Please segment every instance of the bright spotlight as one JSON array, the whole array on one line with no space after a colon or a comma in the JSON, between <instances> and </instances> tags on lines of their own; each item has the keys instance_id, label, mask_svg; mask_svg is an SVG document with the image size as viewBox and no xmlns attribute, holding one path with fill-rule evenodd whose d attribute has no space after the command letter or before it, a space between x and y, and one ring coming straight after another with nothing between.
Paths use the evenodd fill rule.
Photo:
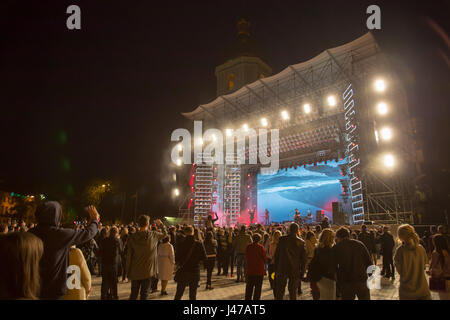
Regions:
<instances>
[{"instance_id":1,"label":"bright spotlight","mask_svg":"<svg viewBox=\"0 0 450 320\"><path fill-rule=\"evenodd\" d=\"M232 134L232 129L226 129L226 136L231 136Z\"/></svg>"},{"instance_id":2,"label":"bright spotlight","mask_svg":"<svg viewBox=\"0 0 450 320\"><path fill-rule=\"evenodd\" d=\"M392 137L392 133L390 128L384 127L386 128L381 129L380 134L381 134L381 138L384 140L390 140Z\"/></svg>"},{"instance_id":3,"label":"bright spotlight","mask_svg":"<svg viewBox=\"0 0 450 320\"><path fill-rule=\"evenodd\" d=\"M103 183L102 188L105 188L107 186L104 184Z\"/></svg>"},{"instance_id":4,"label":"bright spotlight","mask_svg":"<svg viewBox=\"0 0 450 320\"><path fill-rule=\"evenodd\" d=\"M285 110L281 112L282 118L283 120L287 120L289 119L289 115L287 111L285 111Z\"/></svg>"},{"instance_id":5,"label":"bright spotlight","mask_svg":"<svg viewBox=\"0 0 450 320\"><path fill-rule=\"evenodd\" d=\"M383 162L386 167L391 168L395 165L395 161L394 157L390 154L386 154L385 156L384 154Z\"/></svg>"},{"instance_id":6,"label":"bright spotlight","mask_svg":"<svg viewBox=\"0 0 450 320\"><path fill-rule=\"evenodd\" d=\"M262 118L261 121L262 126L267 127L268 123L267 119L266 118Z\"/></svg>"},{"instance_id":7,"label":"bright spotlight","mask_svg":"<svg viewBox=\"0 0 450 320\"><path fill-rule=\"evenodd\" d=\"M382 79L377 79L375 82L375 90L379 92L381 92L385 91L386 87L385 81Z\"/></svg>"},{"instance_id":8,"label":"bright spotlight","mask_svg":"<svg viewBox=\"0 0 450 320\"><path fill-rule=\"evenodd\" d=\"M243 127L244 131L248 131L249 129L248 125L246 124L244 124Z\"/></svg>"},{"instance_id":9,"label":"bright spotlight","mask_svg":"<svg viewBox=\"0 0 450 320\"><path fill-rule=\"evenodd\" d=\"M328 103L328 105L332 107L337 105L337 101L335 97L331 95L331 97L330 95L327 99Z\"/></svg>"},{"instance_id":10,"label":"bright spotlight","mask_svg":"<svg viewBox=\"0 0 450 320\"><path fill-rule=\"evenodd\" d=\"M311 112L311 108L310 104L304 104L303 108L305 113L307 114Z\"/></svg>"},{"instance_id":11,"label":"bright spotlight","mask_svg":"<svg viewBox=\"0 0 450 320\"><path fill-rule=\"evenodd\" d=\"M386 103L382 102L380 102L377 106L378 113L381 115L385 115L388 111L388 108Z\"/></svg>"},{"instance_id":12,"label":"bright spotlight","mask_svg":"<svg viewBox=\"0 0 450 320\"><path fill-rule=\"evenodd\" d=\"M181 159L177 159L176 161L176 165L179 166L183 165L182 164L182 160Z\"/></svg>"},{"instance_id":13,"label":"bright spotlight","mask_svg":"<svg viewBox=\"0 0 450 320\"><path fill-rule=\"evenodd\" d=\"M179 196L180 192L179 193L179 189L175 188L174 191L175 196Z\"/></svg>"}]
</instances>

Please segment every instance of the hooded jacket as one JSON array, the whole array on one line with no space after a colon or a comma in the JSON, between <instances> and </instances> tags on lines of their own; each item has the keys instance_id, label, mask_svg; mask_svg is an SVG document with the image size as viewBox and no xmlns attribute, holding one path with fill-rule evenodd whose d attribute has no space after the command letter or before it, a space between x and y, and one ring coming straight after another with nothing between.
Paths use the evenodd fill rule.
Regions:
<instances>
[{"instance_id":1,"label":"hooded jacket","mask_svg":"<svg viewBox=\"0 0 450 320\"><path fill-rule=\"evenodd\" d=\"M62 296L66 293L66 289L67 271L69 259L69 253L71 245L79 245L90 240L97 234L98 228L98 221L92 220L85 230L79 230L60 228L59 225L61 218L61 207L59 203L51 201L39 206L36 211L37 226L29 231L42 240L44 245L44 252L40 264L41 288L40 298L45 299L56 299Z\"/></svg>"},{"instance_id":2,"label":"hooded jacket","mask_svg":"<svg viewBox=\"0 0 450 320\"><path fill-rule=\"evenodd\" d=\"M431 299L431 295L429 289L425 273L425 266L428 262L428 258L425 250L421 245L403 244L397 249L394 259L396 268L400 276L399 295L400 300L408 300Z\"/></svg>"}]
</instances>

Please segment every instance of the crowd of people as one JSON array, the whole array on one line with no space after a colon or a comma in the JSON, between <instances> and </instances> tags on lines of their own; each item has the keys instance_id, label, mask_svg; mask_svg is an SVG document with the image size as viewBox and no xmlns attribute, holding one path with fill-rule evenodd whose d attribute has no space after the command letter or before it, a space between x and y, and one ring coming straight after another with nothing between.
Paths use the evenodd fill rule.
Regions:
<instances>
[{"instance_id":1,"label":"crowd of people","mask_svg":"<svg viewBox=\"0 0 450 320\"><path fill-rule=\"evenodd\" d=\"M381 276L392 280L399 274L399 299L431 299L431 291L438 292L440 300L450 299L450 275L449 236L445 226L434 227L420 239L413 226L406 224L399 226L395 237L387 226L359 226L332 228L327 220L316 226L300 225L296 223L223 227L215 226L215 220L210 215L202 226L180 225L166 226L158 219L151 221L147 215L141 215L136 222L125 225L103 226L95 206L88 206L89 222L60 227L61 208L58 202L47 202L36 209L36 224L14 223L1 226L0 247L0 299L53 299L82 300L87 299L92 289L92 275L101 277L101 300L119 299L118 282L131 282L129 300L150 299L152 294L171 295L177 300L182 299L187 286L190 300L195 300L200 286L200 273L203 268L207 271L204 290L213 290L213 277L246 283L243 298L247 300L260 300L263 282L268 281L275 300L283 300L287 288L290 300L295 300L308 287L314 300L337 300L370 299L370 291L367 282L372 272L370 268L382 258ZM167 292L168 282L176 281L176 292Z\"/></svg>"}]
</instances>

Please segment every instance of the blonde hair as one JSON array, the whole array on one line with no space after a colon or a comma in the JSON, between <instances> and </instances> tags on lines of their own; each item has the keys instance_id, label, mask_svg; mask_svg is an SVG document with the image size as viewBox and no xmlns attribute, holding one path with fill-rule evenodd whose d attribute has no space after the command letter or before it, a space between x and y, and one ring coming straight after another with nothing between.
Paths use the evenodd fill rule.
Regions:
<instances>
[{"instance_id":1,"label":"blonde hair","mask_svg":"<svg viewBox=\"0 0 450 320\"><path fill-rule=\"evenodd\" d=\"M327 247L330 248L334 245L335 234L333 230L329 228L324 228L320 235L319 242L318 246L321 248Z\"/></svg>"},{"instance_id":2,"label":"blonde hair","mask_svg":"<svg viewBox=\"0 0 450 320\"><path fill-rule=\"evenodd\" d=\"M279 239L282 235L281 231L277 230L276 230L273 235L272 242L273 243L275 244L278 243Z\"/></svg>"},{"instance_id":3,"label":"blonde hair","mask_svg":"<svg viewBox=\"0 0 450 320\"><path fill-rule=\"evenodd\" d=\"M415 231L414 227L408 224L403 224L398 227L398 238L406 244L412 244L416 248L419 244L419 237L417 233Z\"/></svg>"}]
</instances>

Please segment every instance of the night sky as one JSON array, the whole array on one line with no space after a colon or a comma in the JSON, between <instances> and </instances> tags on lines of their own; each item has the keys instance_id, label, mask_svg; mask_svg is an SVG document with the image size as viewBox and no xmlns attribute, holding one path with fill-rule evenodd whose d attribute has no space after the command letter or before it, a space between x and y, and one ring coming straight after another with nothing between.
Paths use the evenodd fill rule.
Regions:
<instances>
[{"instance_id":1,"label":"night sky","mask_svg":"<svg viewBox=\"0 0 450 320\"><path fill-rule=\"evenodd\" d=\"M160 215L175 213L175 206L168 193L168 187L163 181L169 171L166 160L171 132L176 128L190 126L180 114L214 99L216 90L214 67L222 62L223 54L236 40L236 21L243 14L249 18L251 36L265 51L268 63L276 74L287 66L307 60L329 48L344 44L366 33L367 5L379 4L382 14L382 29L374 33L382 48L391 56L406 87L412 114L423 120L427 179L440 206L448 204L449 158L449 46L425 23L428 16L445 30L450 8L447 1L244 1L56 1L3 1L0 5L1 41L0 128L2 143L0 161L0 190L27 193L46 193L62 199L71 193L74 199L93 179L108 179L114 181L120 191L140 193L139 211ZM66 8L72 4L80 5L82 14L82 30L72 32L66 28Z\"/></svg>"}]
</instances>

